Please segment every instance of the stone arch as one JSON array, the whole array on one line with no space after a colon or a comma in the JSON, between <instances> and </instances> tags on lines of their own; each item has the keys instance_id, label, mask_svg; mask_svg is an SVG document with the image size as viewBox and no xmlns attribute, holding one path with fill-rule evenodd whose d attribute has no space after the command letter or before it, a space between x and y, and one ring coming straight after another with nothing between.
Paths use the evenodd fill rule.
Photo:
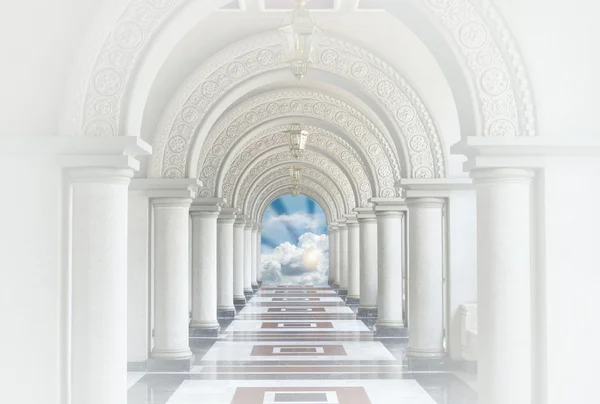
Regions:
<instances>
[{"instance_id":1,"label":"stone arch","mask_svg":"<svg viewBox=\"0 0 600 404\"><path fill-rule=\"evenodd\" d=\"M209 133L197 159L197 168L193 170L193 162L189 161L187 171L183 160L187 152L181 135L172 138L165 161L170 164L174 160L177 164L164 167L162 175L178 177L184 169L189 177L198 177L204 184L200 194L205 197L211 197L220 193L216 177L219 167L228 155L227 151L234 147L239 149L247 134L252 133L265 125L283 119L315 120L315 125L328 126L333 130L347 134L343 142L349 146L348 151L355 149L374 167L376 181L371 181L371 187L380 190L380 195L393 196L394 182L401 177L401 169L394 149L377 125L355 108L340 100L317 92L297 91L271 92L256 97L243 103L221 118ZM426 147L427 139L416 135L411 142L410 162L404 162L404 170L409 170L414 161L414 172L418 175L421 169L433 173L433 158Z\"/></svg>"},{"instance_id":2,"label":"stone arch","mask_svg":"<svg viewBox=\"0 0 600 404\"><path fill-rule=\"evenodd\" d=\"M280 168L271 173L265 175L242 202L241 206L249 215L253 214L256 206L267 194L275 189L284 188L289 189L293 186ZM315 171L309 172L306 176L302 178L300 185L311 189L320 194L330 207L333 216L338 217L344 213L347 208L340 196L339 190L334 188L330 188L325 177Z\"/></svg>"},{"instance_id":3,"label":"stone arch","mask_svg":"<svg viewBox=\"0 0 600 404\"><path fill-rule=\"evenodd\" d=\"M273 201L282 196L289 194L289 187L285 186L275 187L275 186L264 193L265 197L260 201L255 201L252 207L252 217L259 221L261 221L267 208ZM328 225L337 219L337 214L335 211L335 207L330 206L326 198L316 190L305 185L300 185L299 188L300 194L310 197L319 203L325 214Z\"/></svg>"},{"instance_id":4,"label":"stone arch","mask_svg":"<svg viewBox=\"0 0 600 404\"><path fill-rule=\"evenodd\" d=\"M98 53L90 54L87 47L81 50L83 65L76 73L84 83L67 102L67 113L62 126L70 129L67 133L104 136L113 135L140 135L142 107L132 111L126 103L131 98L147 100L153 78L173 47L198 21L225 4L229 0L206 0L201 10L190 0L146 0L130 3L115 22L110 21L105 25L106 39ZM428 35L413 28L422 40L440 35L445 38L444 49L434 46L430 47L437 59L450 55L442 67L452 65L453 73L460 73L458 79L446 69L453 91L467 84L475 95L468 97L469 89L463 89L479 115L488 115L482 120L488 123L475 123L467 129L474 135L537 136L535 105L526 67L516 41L498 9L491 0L414 0L405 4L388 6L388 11L410 26L409 15L419 15L421 31L427 30ZM476 68L464 69L470 63L489 60L491 54L494 66L483 72ZM505 109L506 104L496 98L494 89L503 88L508 95L506 99L515 101ZM169 35L155 36L157 30L167 31ZM193 21L192 15L200 16Z\"/></svg>"},{"instance_id":5,"label":"stone arch","mask_svg":"<svg viewBox=\"0 0 600 404\"><path fill-rule=\"evenodd\" d=\"M356 207L354 196L350 193L348 179L334 169L332 173L317 164L303 163L302 164L287 162L277 163L277 157L275 157L272 164L268 163L262 166L239 188L239 192L235 193L232 205L242 209L246 214L247 201L255 199L257 194L262 187L268 186L269 182L279 179L286 179L291 187L288 170L292 165L303 168L303 176L311 177L317 180L322 185L324 189L328 189L340 211L348 211Z\"/></svg>"},{"instance_id":6,"label":"stone arch","mask_svg":"<svg viewBox=\"0 0 600 404\"><path fill-rule=\"evenodd\" d=\"M221 166L215 169L214 180L203 180L204 187L199 194L204 197L210 197L216 195L227 200L232 200L232 191L246 167L255 160L272 154L289 150L287 138L281 132L288 127L282 126L269 129L236 148L236 150L230 149L231 158L229 165L224 158ZM352 177L356 185L355 194L360 205L366 203L373 195L373 188L377 191L379 184L374 182L373 177L375 173L373 168L365 165L360 156L351 146L342 139L328 131L309 126L310 133L308 150L315 153L321 154L336 162L348 177ZM381 182L388 187L393 188L393 179L390 172L386 182ZM209 193L206 188L214 188L214 193ZM293 157L290 161L294 161ZM237 155L233 156L238 151Z\"/></svg>"},{"instance_id":7,"label":"stone arch","mask_svg":"<svg viewBox=\"0 0 600 404\"><path fill-rule=\"evenodd\" d=\"M320 195L309 188L303 186L299 186L299 194L304 195L312 199L319 204L323 211L326 217L327 224L328 224L336 220L332 213L330 207L326 204L324 199ZM261 221L264 216L266 210L271 203L275 200L282 196L286 195L288 192L284 189L280 189L271 194L265 199L265 203L257 207L255 216L257 221Z\"/></svg>"},{"instance_id":8,"label":"stone arch","mask_svg":"<svg viewBox=\"0 0 600 404\"><path fill-rule=\"evenodd\" d=\"M162 118L154 142L155 153L152 158L151 176L182 176L189 156L203 153L199 148L212 141L205 139L206 130L201 128L212 127L213 118L207 118L216 102L239 83L263 73L287 69L279 35L269 32L235 44L218 54L195 72L172 100ZM393 119L398 131L399 147L391 147L381 142L392 162L396 177L398 170L394 157L396 149L407 151L411 156L405 163L406 168L405 176L423 178L444 177L445 167L441 141L435 125L425 105L408 82L381 60L356 45L330 37L326 37L321 43L321 58L312 68L331 72L362 88L365 95L384 105L386 111ZM410 145L415 145L412 153Z\"/></svg>"}]
</instances>

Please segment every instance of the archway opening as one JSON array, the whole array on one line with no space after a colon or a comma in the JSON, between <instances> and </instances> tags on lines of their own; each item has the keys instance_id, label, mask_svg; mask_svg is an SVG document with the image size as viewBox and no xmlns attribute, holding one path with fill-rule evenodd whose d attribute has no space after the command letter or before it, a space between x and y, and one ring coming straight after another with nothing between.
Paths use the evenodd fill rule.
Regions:
<instances>
[{"instance_id":1,"label":"archway opening","mask_svg":"<svg viewBox=\"0 0 600 404\"><path fill-rule=\"evenodd\" d=\"M266 210L262 218L261 263L259 278L263 285L327 285L329 269L329 246L326 216L320 205L311 198L303 195L294 196L286 195L273 201Z\"/></svg>"}]
</instances>

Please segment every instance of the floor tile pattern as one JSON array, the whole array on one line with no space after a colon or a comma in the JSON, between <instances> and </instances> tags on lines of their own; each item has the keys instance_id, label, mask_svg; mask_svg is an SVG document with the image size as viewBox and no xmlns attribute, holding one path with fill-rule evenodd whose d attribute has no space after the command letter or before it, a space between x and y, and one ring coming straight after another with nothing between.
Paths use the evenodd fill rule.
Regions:
<instances>
[{"instance_id":1,"label":"floor tile pattern","mask_svg":"<svg viewBox=\"0 0 600 404\"><path fill-rule=\"evenodd\" d=\"M330 287L269 286L260 288L230 324L224 327L218 339L195 338L192 343L197 365L188 373L153 373L133 372L128 375L128 404L382 404L395 403L418 404L475 404L477 400L476 392L464 381L465 377L444 363L413 362L405 357L407 339L374 340L371 325L357 319L353 310Z\"/></svg>"}]
</instances>

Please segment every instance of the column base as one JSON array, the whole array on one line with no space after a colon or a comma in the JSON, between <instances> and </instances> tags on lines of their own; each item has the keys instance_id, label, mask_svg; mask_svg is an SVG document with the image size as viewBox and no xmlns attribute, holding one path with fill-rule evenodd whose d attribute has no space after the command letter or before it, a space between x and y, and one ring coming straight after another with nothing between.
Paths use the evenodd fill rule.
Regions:
<instances>
[{"instance_id":1,"label":"column base","mask_svg":"<svg viewBox=\"0 0 600 404\"><path fill-rule=\"evenodd\" d=\"M348 294L348 290L346 289L338 289L338 292L337 292L340 297L346 297Z\"/></svg>"},{"instance_id":2,"label":"column base","mask_svg":"<svg viewBox=\"0 0 600 404\"><path fill-rule=\"evenodd\" d=\"M252 286L253 294L254 294L258 291L259 287L259 285L257 284L252 284Z\"/></svg>"},{"instance_id":3,"label":"column base","mask_svg":"<svg viewBox=\"0 0 600 404\"><path fill-rule=\"evenodd\" d=\"M351 296L347 296L346 300L346 304L349 305L358 306L360 302L360 298L359 297Z\"/></svg>"},{"instance_id":4,"label":"column base","mask_svg":"<svg viewBox=\"0 0 600 404\"><path fill-rule=\"evenodd\" d=\"M217 316L218 320L223 319L228 320L232 320L234 319L236 315L236 311L235 307L228 307L224 308L218 308L217 311Z\"/></svg>"},{"instance_id":5,"label":"column base","mask_svg":"<svg viewBox=\"0 0 600 404\"><path fill-rule=\"evenodd\" d=\"M188 358L179 359L159 358L152 358L148 359L147 364L147 370L150 372L190 372L195 364L195 357L193 354Z\"/></svg>"},{"instance_id":6,"label":"column base","mask_svg":"<svg viewBox=\"0 0 600 404\"><path fill-rule=\"evenodd\" d=\"M246 301L250 300L250 299L253 295L254 294L252 289L244 289L244 294L246 298Z\"/></svg>"},{"instance_id":7,"label":"column base","mask_svg":"<svg viewBox=\"0 0 600 404\"><path fill-rule=\"evenodd\" d=\"M431 351L427 350L419 350L413 349L409 347L406 352L406 356L410 358L427 359L440 359L445 357L446 353L442 350Z\"/></svg>"},{"instance_id":8,"label":"column base","mask_svg":"<svg viewBox=\"0 0 600 404\"><path fill-rule=\"evenodd\" d=\"M257 283L259 287L262 286L262 281L260 280L258 280Z\"/></svg>"},{"instance_id":9,"label":"column base","mask_svg":"<svg viewBox=\"0 0 600 404\"><path fill-rule=\"evenodd\" d=\"M332 289L337 290L335 291L339 290L339 284L335 283L334 283L331 285Z\"/></svg>"},{"instance_id":10,"label":"column base","mask_svg":"<svg viewBox=\"0 0 600 404\"><path fill-rule=\"evenodd\" d=\"M409 371L432 371L449 370L453 370L456 368L456 364L451 361L444 355L443 357L435 358L421 358L409 357L408 355L404 361Z\"/></svg>"},{"instance_id":11,"label":"column base","mask_svg":"<svg viewBox=\"0 0 600 404\"><path fill-rule=\"evenodd\" d=\"M146 361L132 362L128 362L127 365L127 371L130 372L144 372L147 370L148 366L148 360L144 360Z\"/></svg>"},{"instance_id":12,"label":"column base","mask_svg":"<svg viewBox=\"0 0 600 404\"><path fill-rule=\"evenodd\" d=\"M378 311L377 307L359 307L357 313L357 317L360 319L373 319L377 318Z\"/></svg>"},{"instance_id":13,"label":"column base","mask_svg":"<svg viewBox=\"0 0 600 404\"><path fill-rule=\"evenodd\" d=\"M189 336L192 337L211 338L215 338L219 336L220 332L220 325L209 327L199 327L191 325L189 329Z\"/></svg>"},{"instance_id":14,"label":"column base","mask_svg":"<svg viewBox=\"0 0 600 404\"><path fill-rule=\"evenodd\" d=\"M234 297L234 305L236 309L239 308L243 308L246 304L246 300L245 296L243 297Z\"/></svg>"},{"instance_id":15,"label":"column base","mask_svg":"<svg viewBox=\"0 0 600 404\"><path fill-rule=\"evenodd\" d=\"M375 338L404 338L408 337L408 328L400 326L384 326L376 324L375 327Z\"/></svg>"}]
</instances>

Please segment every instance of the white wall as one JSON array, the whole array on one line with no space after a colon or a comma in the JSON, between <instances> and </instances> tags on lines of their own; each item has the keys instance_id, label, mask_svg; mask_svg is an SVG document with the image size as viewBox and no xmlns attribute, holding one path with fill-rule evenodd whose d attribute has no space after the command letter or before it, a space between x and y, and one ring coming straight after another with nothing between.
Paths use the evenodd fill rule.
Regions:
<instances>
[{"instance_id":1,"label":"white wall","mask_svg":"<svg viewBox=\"0 0 600 404\"><path fill-rule=\"evenodd\" d=\"M128 362L143 362L148 359L149 345L149 225L150 214L148 198L145 191L129 191L128 252L128 353L127 358Z\"/></svg>"},{"instance_id":2,"label":"white wall","mask_svg":"<svg viewBox=\"0 0 600 404\"><path fill-rule=\"evenodd\" d=\"M600 349L598 349L600 296L597 289L600 284L600 262L598 252L600 248L600 209L598 203L600 199L600 158L594 157L558 161L551 164L540 176L539 208L545 219L543 232L537 235L540 249L538 256L539 272L542 276L538 283L538 294L540 305L533 317L539 320L540 329L534 346L542 356L537 363L536 369L547 367L546 381L542 380L542 390L545 394L547 404L553 404L589 402L591 398L597 396L597 378L600 361Z\"/></svg>"},{"instance_id":3,"label":"white wall","mask_svg":"<svg viewBox=\"0 0 600 404\"><path fill-rule=\"evenodd\" d=\"M477 301L477 247L476 198L475 191L455 191L448 200L447 210L448 218L448 242L447 246L448 266L448 308L450 316L449 331L449 349L452 360L460 360L461 341L460 336L460 320L459 305Z\"/></svg>"},{"instance_id":4,"label":"white wall","mask_svg":"<svg viewBox=\"0 0 600 404\"><path fill-rule=\"evenodd\" d=\"M3 349L0 371L0 387L3 402L62 404L61 391L63 384L64 347L60 342L64 337L66 320L63 315L67 294L61 249L62 191L62 178L61 171L54 162L42 159L38 156L26 158L12 158L0 155L0 266L0 345Z\"/></svg>"}]
</instances>

